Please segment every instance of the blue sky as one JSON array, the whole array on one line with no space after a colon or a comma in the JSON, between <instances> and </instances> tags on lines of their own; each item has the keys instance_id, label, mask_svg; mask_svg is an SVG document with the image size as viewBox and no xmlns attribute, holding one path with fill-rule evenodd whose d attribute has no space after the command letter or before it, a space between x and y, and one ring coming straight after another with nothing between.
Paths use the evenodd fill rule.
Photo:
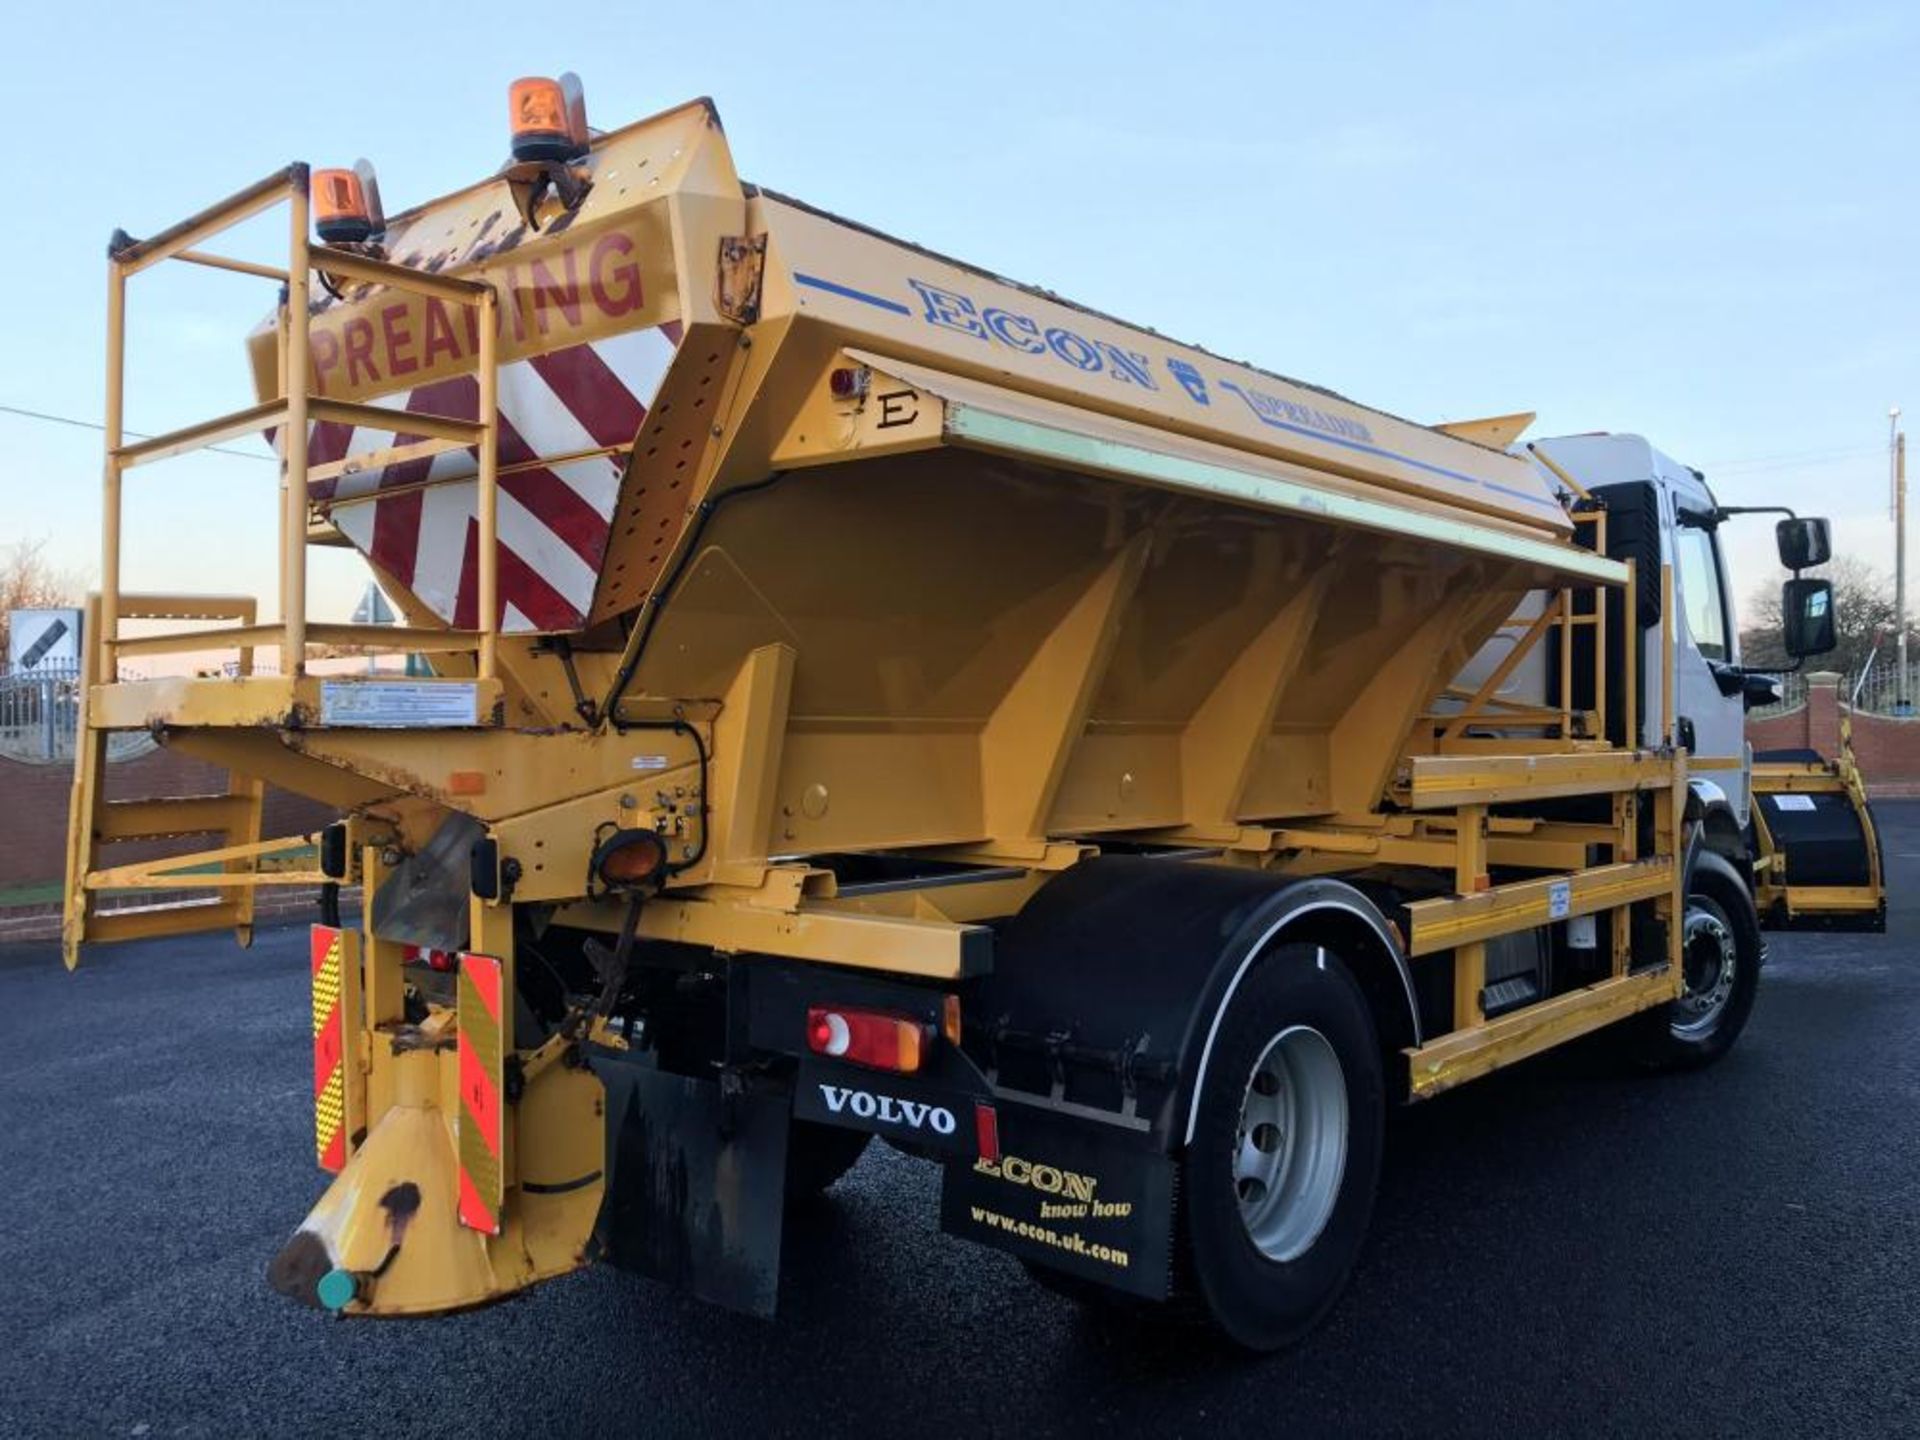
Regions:
<instances>
[{"instance_id":1,"label":"blue sky","mask_svg":"<svg viewBox=\"0 0 1920 1440\"><path fill-rule=\"evenodd\" d=\"M743 175L893 233L1198 343L1424 421L1534 408L1540 433L1635 429L1708 474L1725 503L1783 502L1834 516L1837 549L1890 566L1885 437L1889 402L1920 408L1920 208L1914 185L1920 98L1920 9L1890 5L1185 4L729 5L474 4L436 24L432 7L336 3L320 11L260 4L36 5L11 18L9 202L0 235L0 404L97 421L101 408L105 240L116 226L147 233L295 158L327 165L373 158L390 210L473 181L503 159L506 84L521 73L580 72L594 123L612 127L703 92L716 97ZM138 473L130 483L127 584L144 588L271 589L272 466L218 454ZM135 283L128 425L154 431L249 402L240 341L271 298L261 283L167 266ZM0 413L0 543L46 535L57 564L96 571L100 440L93 433ZM315 610L343 613L359 589L355 561L330 553L316 571ZM1773 579L1766 526L1752 521L1734 545L1742 595ZM279 236L255 227L237 247L267 258Z\"/></svg>"}]
</instances>

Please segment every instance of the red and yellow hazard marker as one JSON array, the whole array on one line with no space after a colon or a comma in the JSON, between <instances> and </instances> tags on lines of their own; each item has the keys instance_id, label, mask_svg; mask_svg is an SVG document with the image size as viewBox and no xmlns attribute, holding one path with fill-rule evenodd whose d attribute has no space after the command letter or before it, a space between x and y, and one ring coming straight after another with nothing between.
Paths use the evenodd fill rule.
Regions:
<instances>
[{"instance_id":1,"label":"red and yellow hazard marker","mask_svg":"<svg viewBox=\"0 0 1920 1440\"><path fill-rule=\"evenodd\" d=\"M341 929L313 925L310 937L314 1058L315 1139L318 1164L325 1170L337 1174L346 1164L346 1113L345 997L347 985L345 966L347 946Z\"/></svg>"},{"instance_id":2,"label":"red and yellow hazard marker","mask_svg":"<svg viewBox=\"0 0 1920 1440\"><path fill-rule=\"evenodd\" d=\"M459 1166L458 1218L464 1226L489 1234L499 1235L504 1194L504 1057L502 967L500 960L475 953L460 956L458 991L458 1054L460 1107L456 1122Z\"/></svg>"}]
</instances>

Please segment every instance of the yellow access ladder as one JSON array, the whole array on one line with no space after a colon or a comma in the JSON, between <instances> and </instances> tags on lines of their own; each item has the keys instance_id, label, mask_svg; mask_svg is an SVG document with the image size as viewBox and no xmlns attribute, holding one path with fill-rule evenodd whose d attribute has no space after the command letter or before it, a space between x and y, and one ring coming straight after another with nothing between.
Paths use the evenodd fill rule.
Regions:
<instances>
[{"instance_id":1,"label":"yellow access ladder","mask_svg":"<svg viewBox=\"0 0 1920 1440\"><path fill-rule=\"evenodd\" d=\"M166 861L149 867L122 867L122 871L153 870L152 876L99 869L95 862L103 847L124 842L160 841L198 835L218 836L221 850L246 852L259 849L265 785L260 780L230 773L226 793L109 800L106 790L108 732L90 724L89 696L102 677L98 639L99 595L89 596L84 619L74 785L70 802L63 949L68 969L78 964L79 944L232 927L242 945L250 944L254 905L253 889L246 883L222 881L229 893L203 901L99 911L98 898L105 889L174 888L213 883L205 874L169 876ZM123 594L121 615L142 620L254 620L256 604L250 597L198 597ZM234 855L222 867L228 874L252 876L256 869L250 856ZM243 651L242 668L251 664Z\"/></svg>"},{"instance_id":2,"label":"yellow access ladder","mask_svg":"<svg viewBox=\"0 0 1920 1440\"><path fill-rule=\"evenodd\" d=\"M255 649L278 648L280 680L292 691L305 682L308 647L322 645L395 652L466 653L483 683L496 676L498 630L496 293L490 285L390 262L375 244L341 248L309 240L309 167L297 163L144 241L117 234L109 250L102 588L87 604L63 920L63 956L72 969L84 943L232 928L244 945L251 940L255 886L317 884L328 878L315 872L262 868L263 857L313 838L261 841L263 782L234 774L224 794L110 800L106 794L106 753L111 727L102 723L102 701L119 682L119 667L128 657L239 649L238 680L251 680ZM468 446L477 449L478 625L474 630L307 623L306 546L338 539L310 514L309 485L356 468L372 469ZM121 590L122 487L129 470L263 430L275 433L279 462L279 620L263 625L252 597L132 594ZM218 418L129 444L123 426L127 283L135 274L170 259L278 282L279 396ZM333 399L310 393L309 310L315 274L336 294L343 285L386 287L476 310L478 414L471 420ZM284 268L218 255L195 247L281 202L289 208L289 262ZM259 723L246 708L221 701L232 680L185 680L162 722L166 728ZM310 465L305 440L310 425L321 420L423 438L326 464ZM167 840L196 835L217 837L216 847L193 854L106 868L98 864L102 848L119 842ZM211 888L209 900L102 911L97 904L103 891L174 890ZM124 636L124 621L214 622L214 627Z\"/></svg>"}]
</instances>

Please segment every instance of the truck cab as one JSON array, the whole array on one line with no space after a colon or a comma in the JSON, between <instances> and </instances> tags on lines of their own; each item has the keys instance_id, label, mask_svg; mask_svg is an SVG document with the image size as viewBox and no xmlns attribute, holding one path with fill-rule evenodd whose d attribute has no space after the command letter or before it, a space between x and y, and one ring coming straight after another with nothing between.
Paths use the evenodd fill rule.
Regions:
<instances>
[{"instance_id":1,"label":"truck cab","mask_svg":"<svg viewBox=\"0 0 1920 1440\"><path fill-rule=\"evenodd\" d=\"M1608 556L1636 564L1636 657L1632 667L1608 663L1610 686L1625 686L1630 667L1637 690L1635 735L1613 734L1615 743L1658 747L1670 715L1675 746L1687 752L1691 811L1701 824L1705 843L1751 874L1762 919L1776 924L1885 926L1878 841L1857 766L1844 739L1840 755L1755 756L1744 731L1747 711L1778 698L1777 674L1743 666L1733 578L1720 539L1723 526L1752 522L1718 503L1701 472L1668 456L1640 434L1591 433L1539 440L1525 448L1542 471L1570 489L1569 504L1604 509L1607 523L1592 532ZM1781 610L1793 629L1813 611L1830 633L1831 603L1826 583L1799 573L1826 560L1825 523L1769 507L1766 513L1787 514L1778 529L1781 564L1794 571ZM1814 645L1789 635L1788 652L1805 658L1831 648L1831 635L1807 635ZM1557 701L1558 678L1548 662L1533 675L1533 693ZM1671 655L1666 654L1661 612L1673 610ZM1804 879L1788 905L1786 875L1792 869ZM1607 709L1617 730L1626 711L1616 702ZM1591 684L1584 696L1576 679L1573 703L1591 702ZM1589 672L1576 662L1573 676Z\"/></svg>"},{"instance_id":2,"label":"truck cab","mask_svg":"<svg viewBox=\"0 0 1920 1440\"><path fill-rule=\"evenodd\" d=\"M1715 787L1742 831L1749 823L1748 763L1744 724L1749 692L1742 670L1733 585L1718 536L1723 517L1703 476L1635 434L1588 434L1540 441L1532 448L1572 476L1609 511L1609 552L1639 562L1642 571L1639 673L1644 679L1638 712L1641 732L1633 743L1658 743L1657 726L1667 707L1669 685L1678 743L1689 752L1689 775ZM1670 570L1675 623L1670 675L1656 624L1663 603L1661 572Z\"/></svg>"}]
</instances>

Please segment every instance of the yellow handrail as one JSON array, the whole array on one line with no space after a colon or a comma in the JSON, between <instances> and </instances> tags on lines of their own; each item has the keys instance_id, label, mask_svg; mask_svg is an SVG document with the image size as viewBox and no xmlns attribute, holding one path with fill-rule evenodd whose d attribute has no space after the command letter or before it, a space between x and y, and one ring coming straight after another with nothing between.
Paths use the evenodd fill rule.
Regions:
<instances>
[{"instance_id":1,"label":"yellow handrail","mask_svg":"<svg viewBox=\"0 0 1920 1440\"><path fill-rule=\"evenodd\" d=\"M477 309L479 415L473 420L405 412L405 431L428 437L405 448L410 455L474 445L478 446L478 629L446 632L439 644L419 629L393 633L397 648L473 649L480 679L496 675L499 606L496 293L487 283L422 270L309 240L309 167L295 163L144 241L117 234L109 251L102 564L99 649L102 675L113 676L120 653L163 653L189 647L170 641L210 641L222 632L122 639L122 482L126 469L209 446L233 435L277 427L282 501L280 515L280 619L276 626L248 626L247 643L279 642L283 675L295 679L304 673L307 647L343 632L340 626L309 626L306 611L309 481L339 472L339 465L310 467L304 437L315 420L400 429L401 411L322 398L310 393L309 306L312 274L402 289ZM123 430L127 279L167 258L280 282L283 288L276 323L281 335L280 398L129 445ZM284 201L289 205L289 264L285 270L198 249L215 235Z\"/></svg>"}]
</instances>

